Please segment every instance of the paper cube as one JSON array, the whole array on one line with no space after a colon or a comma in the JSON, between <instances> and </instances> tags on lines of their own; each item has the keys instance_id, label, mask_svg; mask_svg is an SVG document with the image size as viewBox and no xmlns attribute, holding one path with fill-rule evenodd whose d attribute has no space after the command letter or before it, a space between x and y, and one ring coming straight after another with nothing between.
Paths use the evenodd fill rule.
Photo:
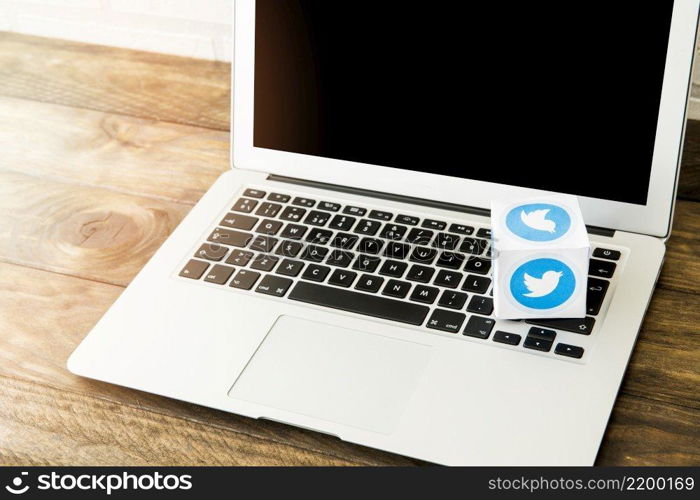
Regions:
<instances>
[{"instance_id":1,"label":"paper cube","mask_svg":"<svg viewBox=\"0 0 700 500\"><path fill-rule=\"evenodd\" d=\"M586 294L590 244L580 208L576 197L567 195L552 195L535 198L496 200L491 203L492 249L494 264L494 282L493 297L496 317L500 319L556 318L584 318L586 311Z\"/></svg>"}]
</instances>

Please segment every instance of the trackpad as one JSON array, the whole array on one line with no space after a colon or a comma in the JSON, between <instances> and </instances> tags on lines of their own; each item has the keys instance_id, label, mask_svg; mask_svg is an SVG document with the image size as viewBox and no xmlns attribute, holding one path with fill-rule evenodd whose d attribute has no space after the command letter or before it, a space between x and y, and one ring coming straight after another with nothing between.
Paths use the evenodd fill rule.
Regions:
<instances>
[{"instance_id":1,"label":"trackpad","mask_svg":"<svg viewBox=\"0 0 700 500\"><path fill-rule=\"evenodd\" d=\"M430 346L288 316L280 316L244 370L228 393L231 397L324 420L386 434L394 430L430 356Z\"/></svg>"}]
</instances>

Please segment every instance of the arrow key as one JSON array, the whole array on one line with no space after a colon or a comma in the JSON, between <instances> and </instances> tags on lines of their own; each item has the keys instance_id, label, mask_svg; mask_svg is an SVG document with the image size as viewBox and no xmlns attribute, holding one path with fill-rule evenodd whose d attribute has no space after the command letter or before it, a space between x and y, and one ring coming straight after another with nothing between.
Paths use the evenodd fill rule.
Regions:
<instances>
[{"instance_id":1,"label":"arrow key","mask_svg":"<svg viewBox=\"0 0 700 500\"><path fill-rule=\"evenodd\" d=\"M583 356L584 350L583 348L576 346L560 343L555 347L555 353L561 355L573 358L579 359Z\"/></svg>"},{"instance_id":2,"label":"arrow key","mask_svg":"<svg viewBox=\"0 0 700 500\"><path fill-rule=\"evenodd\" d=\"M527 336L523 345L527 348L544 352L549 352L552 346L553 342L552 340L546 340L535 337Z\"/></svg>"}]
</instances>

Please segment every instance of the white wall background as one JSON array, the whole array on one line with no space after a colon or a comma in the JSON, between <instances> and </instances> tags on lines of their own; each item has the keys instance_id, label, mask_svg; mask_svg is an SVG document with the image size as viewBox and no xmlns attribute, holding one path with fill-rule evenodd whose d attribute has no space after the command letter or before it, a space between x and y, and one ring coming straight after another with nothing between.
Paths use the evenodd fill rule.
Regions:
<instances>
[{"instance_id":1,"label":"white wall background","mask_svg":"<svg viewBox=\"0 0 700 500\"><path fill-rule=\"evenodd\" d=\"M231 60L231 40L232 0L0 0L0 29L35 35L58 38L200 58L227 61Z\"/></svg>"},{"instance_id":2,"label":"white wall background","mask_svg":"<svg viewBox=\"0 0 700 500\"><path fill-rule=\"evenodd\" d=\"M51 37L215 60L231 61L231 40L232 0L0 0L0 29L42 36ZM690 111L690 118L700 119L700 59L696 65Z\"/></svg>"}]
</instances>

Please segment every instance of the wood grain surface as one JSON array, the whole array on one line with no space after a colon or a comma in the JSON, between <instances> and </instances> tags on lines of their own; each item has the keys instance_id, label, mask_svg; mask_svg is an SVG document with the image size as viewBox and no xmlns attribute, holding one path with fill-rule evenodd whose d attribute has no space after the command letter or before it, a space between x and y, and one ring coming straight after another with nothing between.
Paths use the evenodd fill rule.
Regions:
<instances>
[{"instance_id":1,"label":"wood grain surface","mask_svg":"<svg viewBox=\"0 0 700 500\"><path fill-rule=\"evenodd\" d=\"M229 65L13 34L0 33L0 260L0 464L182 465L186 464L409 465L418 461L342 442L334 438L280 424L250 419L74 376L64 368L67 357L194 204L228 165ZM610 421L598 459L600 465L700 465L700 253L700 123L689 122L673 234L669 242L666 262Z\"/></svg>"}]
</instances>

